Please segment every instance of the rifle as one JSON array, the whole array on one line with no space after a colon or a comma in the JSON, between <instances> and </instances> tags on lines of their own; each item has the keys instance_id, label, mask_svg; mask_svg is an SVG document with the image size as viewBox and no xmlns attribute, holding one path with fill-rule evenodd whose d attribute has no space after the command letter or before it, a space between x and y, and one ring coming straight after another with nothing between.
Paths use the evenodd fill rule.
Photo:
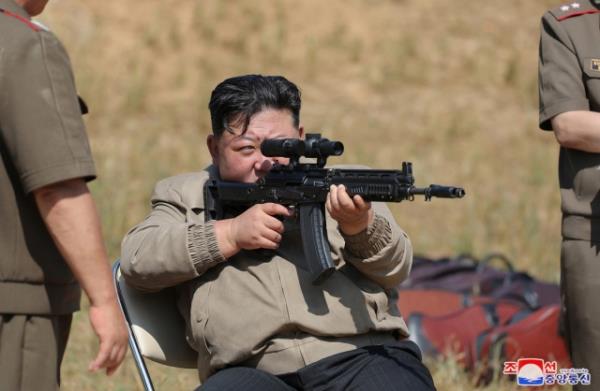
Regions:
<instances>
[{"instance_id":1,"label":"rifle","mask_svg":"<svg viewBox=\"0 0 600 391\"><path fill-rule=\"evenodd\" d=\"M433 185L424 188L415 187L411 162L402 162L402 170L342 169L324 167L328 157L342 155L344 147L340 141L331 141L315 133L306 135L306 139L266 139L261 144L261 151L263 155L271 157L286 157L290 159L287 165L275 164L266 176L262 177L255 183L244 183L225 181L214 179L208 181L205 186L206 220L224 218L223 207L248 207L255 204L271 202L294 207L299 218L304 252L307 262L306 269L313 275L313 284L320 284L335 270L327 238L325 222L325 203L330 186L343 184L351 197L357 194L367 201L398 202L405 200L413 201L415 195L423 195L427 202L434 197L443 198L462 198L465 194L464 188L456 187ZM317 159L315 163L300 163L300 157Z\"/></svg>"}]
</instances>

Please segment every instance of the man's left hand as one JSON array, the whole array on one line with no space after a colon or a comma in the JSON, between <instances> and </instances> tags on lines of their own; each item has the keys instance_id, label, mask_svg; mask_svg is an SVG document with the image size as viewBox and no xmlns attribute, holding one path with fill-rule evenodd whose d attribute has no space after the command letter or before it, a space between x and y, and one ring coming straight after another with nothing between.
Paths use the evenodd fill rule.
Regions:
<instances>
[{"instance_id":1,"label":"man's left hand","mask_svg":"<svg viewBox=\"0 0 600 391\"><path fill-rule=\"evenodd\" d=\"M371 203L365 201L358 194L352 197L348 194L344 185L332 185L326 201L326 207L331 216L338 222L340 231L346 235L352 235L360 233L367 228L369 224L373 221L374 215L371 207Z\"/></svg>"}]
</instances>

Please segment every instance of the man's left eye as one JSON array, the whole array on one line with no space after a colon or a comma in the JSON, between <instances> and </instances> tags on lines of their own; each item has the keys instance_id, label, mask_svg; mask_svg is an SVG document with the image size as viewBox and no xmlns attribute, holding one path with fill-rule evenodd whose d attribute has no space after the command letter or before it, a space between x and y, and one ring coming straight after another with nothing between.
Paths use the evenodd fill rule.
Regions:
<instances>
[{"instance_id":1,"label":"man's left eye","mask_svg":"<svg viewBox=\"0 0 600 391\"><path fill-rule=\"evenodd\" d=\"M255 147L251 145L246 145L248 146L243 146L238 149L241 151L252 151L256 148Z\"/></svg>"}]
</instances>

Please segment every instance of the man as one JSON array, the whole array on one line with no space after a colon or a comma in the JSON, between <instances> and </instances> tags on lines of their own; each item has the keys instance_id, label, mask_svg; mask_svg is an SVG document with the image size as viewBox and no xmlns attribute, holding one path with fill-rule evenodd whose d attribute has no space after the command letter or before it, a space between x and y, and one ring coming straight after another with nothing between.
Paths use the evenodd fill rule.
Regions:
<instances>
[{"instance_id":1,"label":"man","mask_svg":"<svg viewBox=\"0 0 600 391\"><path fill-rule=\"evenodd\" d=\"M86 183L96 176L82 118L68 56L55 36L29 19L43 11L46 0L0 0L0 306L0 388L8 390L54 390L60 385L60 366L67 341L73 312L79 309L80 283L90 300L89 318L100 342L99 352L88 368L93 371L104 368L109 375L120 365L126 351L127 334L122 315L117 304L107 257L102 241L99 218Z\"/></svg>"},{"instance_id":2,"label":"man","mask_svg":"<svg viewBox=\"0 0 600 391\"><path fill-rule=\"evenodd\" d=\"M584 0L564 4L549 11L542 17L539 59L540 126L543 130L552 130L560 146L559 171L563 219L562 223L561 284L566 324L566 335L574 367L589 368L593 381L600 382L600 308L596 303L600 293L600 86L600 16L599 1Z\"/></svg>"},{"instance_id":3,"label":"man","mask_svg":"<svg viewBox=\"0 0 600 391\"><path fill-rule=\"evenodd\" d=\"M264 176L275 163L286 164L287 158L266 158L260 151L261 141L273 138L303 138L304 130L300 123L300 92L294 84L279 76L246 75L225 80L214 89L209 105L213 131L206 142L214 163L204 171L176 176L160 181L155 188L150 215L126 235L122 248L122 270L127 281L139 289L151 291L177 286L180 310L188 325L188 341L198 353L198 368L203 390L284 390L299 389L362 390L435 389L430 374L422 363L419 348L407 339L407 328L395 306L394 287L407 276L412 260L410 240L397 225L385 203L366 203L360 196L350 197L342 186L332 186L326 205L328 236L337 270L320 285L313 285L312 276L298 265L305 264L298 224L286 207L275 203L257 204L242 212L225 211L226 218L216 221L205 219L204 183L210 178L251 183Z\"/></svg>"}]
</instances>

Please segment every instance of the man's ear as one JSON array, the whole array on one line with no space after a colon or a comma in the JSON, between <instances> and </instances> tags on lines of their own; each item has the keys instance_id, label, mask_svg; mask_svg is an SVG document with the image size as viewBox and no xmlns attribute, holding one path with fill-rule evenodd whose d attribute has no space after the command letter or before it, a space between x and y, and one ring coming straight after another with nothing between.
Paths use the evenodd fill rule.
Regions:
<instances>
[{"instance_id":1,"label":"man's ear","mask_svg":"<svg viewBox=\"0 0 600 391\"><path fill-rule=\"evenodd\" d=\"M213 164L217 164L218 159L219 155L218 144L218 139L213 134L209 134L207 137L206 141L208 149L211 155Z\"/></svg>"},{"instance_id":2,"label":"man's ear","mask_svg":"<svg viewBox=\"0 0 600 391\"><path fill-rule=\"evenodd\" d=\"M299 137L300 139L304 139L304 128L302 124L301 123L298 129L299 133Z\"/></svg>"}]
</instances>

